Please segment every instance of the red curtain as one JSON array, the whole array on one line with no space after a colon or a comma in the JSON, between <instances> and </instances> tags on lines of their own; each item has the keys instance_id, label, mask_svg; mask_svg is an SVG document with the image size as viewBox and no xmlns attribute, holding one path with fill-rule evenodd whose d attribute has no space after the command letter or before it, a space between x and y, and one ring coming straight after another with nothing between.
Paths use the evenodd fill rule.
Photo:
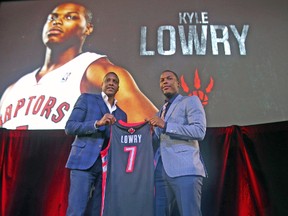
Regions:
<instances>
[{"instance_id":1,"label":"red curtain","mask_svg":"<svg viewBox=\"0 0 288 216\"><path fill-rule=\"evenodd\" d=\"M70 150L70 146L74 138L66 135L63 131L26 131L20 130L18 131L0 130L1 144L1 204L1 215L6 216L14 216L21 215L26 216L65 215L67 204L67 196L69 188L69 171L64 168Z\"/></svg>"},{"instance_id":2,"label":"red curtain","mask_svg":"<svg viewBox=\"0 0 288 216\"><path fill-rule=\"evenodd\" d=\"M200 143L202 155L206 165L209 177L204 180L202 199L202 208L203 216L278 216L288 215L288 190L286 185L288 181L288 122L275 123L251 126L234 126L219 128L208 128L205 139ZM43 216L64 216L67 206L67 199L69 187L69 170L65 166L74 137L68 136L61 130L20 131L0 129L0 165L1 201L0 214L4 216Z\"/></svg>"},{"instance_id":3,"label":"red curtain","mask_svg":"<svg viewBox=\"0 0 288 216\"><path fill-rule=\"evenodd\" d=\"M203 216L279 216L288 215L288 210L287 206L288 200L288 190L286 186L288 179L288 122L281 122L275 123L251 126L233 126L222 128L209 128L206 136L204 140L201 144L201 149L208 171L209 177L204 181L202 202Z\"/></svg>"}]
</instances>

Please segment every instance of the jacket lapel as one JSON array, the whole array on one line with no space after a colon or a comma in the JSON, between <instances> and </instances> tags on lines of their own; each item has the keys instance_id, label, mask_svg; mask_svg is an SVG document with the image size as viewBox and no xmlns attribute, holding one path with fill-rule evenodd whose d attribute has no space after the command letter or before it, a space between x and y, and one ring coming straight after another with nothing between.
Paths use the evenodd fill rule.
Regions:
<instances>
[{"instance_id":1,"label":"jacket lapel","mask_svg":"<svg viewBox=\"0 0 288 216\"><path fill-rule=\"evenodd\" d=\"M165 121L167 121L171 115L173 111L181 100L183 96L179 94L175 99L171 105L170 106L165 116Z\"/></svg>"},{"instance_id":2,"label":"jacket lapel","mask_svg":"<svg viewBox=\"0 0 288 216\"><path fill-rule=\"evenodd\" d=\"M101 95L98 95L96 102L98 103L100 110L101 111L103 115L110 112L109 111L109 110L103 99Z\"/></svg>"}]
</instances>

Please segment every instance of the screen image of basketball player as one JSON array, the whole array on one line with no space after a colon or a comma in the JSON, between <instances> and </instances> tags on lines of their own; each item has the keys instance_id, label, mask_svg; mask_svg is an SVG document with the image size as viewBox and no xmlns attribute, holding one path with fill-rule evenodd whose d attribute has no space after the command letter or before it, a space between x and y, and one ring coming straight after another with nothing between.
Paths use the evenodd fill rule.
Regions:
<instances>
[{"instance_id":1,"label":"screen image of basketball player","mask_svg":"<svg viewBox=\"0 0 288 216\"><path fill-rule=\"evenodd\" d=\"M234 0L199 1L195 0L173 1L166 2L164 7L162 3L149 0L145 3L128 0L117 2L111 0L103 1L83 1L93 13L94 32L86 39L83 52L94 52L98 54L107 56L114 63L123 67L128 70L142 92L156 108L160 107L164 99L158 89L158 81L159 73L167 68L179 72L181 83L181 94L186 95L198 95L204 106L208 122L208 127L235 125L248 125L288 120L288 109L286 97L286 89L288 78L286 71L288 64L286 57L288 46L285 36L288 30L287 20L288 16L285 10L288 6L288 2L276 0L276 2L256 0L252 2L241 2ZM45 53L45 47L42 42L41 33L47 16L56 5L64 1L15 1L13 2L1 2L0 13L0 72L1 76L0 85L0 97L2 97L6 89L26 74L33 71L42 65ZM49 107L55 102L54 98L47 98L43 92L50 87L54 89L50 91L59 92L57 85L52 82L36 94L37 100L33 100L33 95L25 99L26 104L31 103L29 114L37 112L44 120L48 114L50 119L58 120L63 113L68 114L65 110L65 104L57 106L58 112L49 115L49 110L38 109L41 104ZM9 101L1 109L2 116L17 115L17 108L20 112L24 101L19 99L10 114ZM48 124L38 124L40 129L52 129L58 128ZM64 73L60 79L69 79L69 73ZM18 91L30 91L19 86ZM143 104L143 111L147 105Z\"/></svg>"}]
</instances>

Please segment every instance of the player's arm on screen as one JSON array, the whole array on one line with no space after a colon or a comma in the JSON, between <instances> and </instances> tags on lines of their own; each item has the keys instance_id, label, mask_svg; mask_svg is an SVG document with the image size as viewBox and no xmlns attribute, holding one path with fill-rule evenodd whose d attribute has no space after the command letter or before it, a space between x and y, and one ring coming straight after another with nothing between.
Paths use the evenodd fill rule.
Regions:
<instances>
[{"instance_id":1,"label":"player's arm on screen","mask_svg":"<svg viewBox=\"0 0 288 216\"><path fill-rule=\"evenodd\" d=\"M95 85L101 85L104 77L106 73L111 72L115 72L118 76L120 80L118 93L115 95L118 101L118 105L127 113L129 122L139 122L154 115L157 111L157 109L151 101L141 92L136 83L134 79L128 71L121 67L115 65L105 58L103 58L96 61L96 64L92 64L87 71L87 79Z\"/></svg>"}]
</instances>

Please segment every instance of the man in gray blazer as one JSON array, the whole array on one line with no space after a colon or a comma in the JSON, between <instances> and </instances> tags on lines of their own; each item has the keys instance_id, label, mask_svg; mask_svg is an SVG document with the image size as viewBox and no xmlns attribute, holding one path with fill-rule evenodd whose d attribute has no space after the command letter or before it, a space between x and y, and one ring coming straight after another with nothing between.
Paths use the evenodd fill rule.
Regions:
<instances>
[{"instance_id":1,"label":"man in gray blazer","mask_svg":"<svg viewBox=\"0 0 288 216\"><path fill-rule=\"evenodd\" d=\"M166 103L156 116L152 117L149 121L154 127L155 133L154 138L159 140L160 145L156 152L155 157L156 164L155 173L155 216L166 216L171 215L172 211L173 202L176 201L179 210L180 216L197 216L201 215L201 196L203 177L207 176L206 171L200 153L198 140L203 140L206 132L206 119L204 110L202 104L197 96L183 96L179 94L179 79L176 73L170 70L162 71L160 78L160 87L166 99Z\"/></svg>"}]
</instances>

